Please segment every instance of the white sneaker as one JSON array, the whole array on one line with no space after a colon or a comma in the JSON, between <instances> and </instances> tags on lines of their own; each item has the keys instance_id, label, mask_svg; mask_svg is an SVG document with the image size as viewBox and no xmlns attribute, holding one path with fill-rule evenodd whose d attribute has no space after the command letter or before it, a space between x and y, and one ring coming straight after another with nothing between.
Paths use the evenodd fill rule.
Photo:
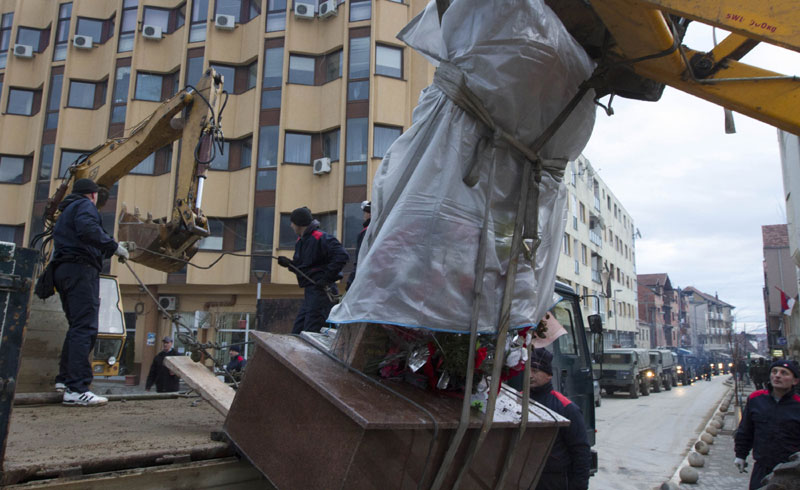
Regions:
<instances>
[{"instance_id":1,"label":"white sneaker","mask_svg":"<svg viewBox=\"0 0 800 490\"><path fill-rule=\"evenodd\" d=\"M66 386L64 383L58 382L56 383L55 384L55 391L62 393L66 391Z\"/></svg>"},{"instance_id":2,"label":"white sneaker","mask_svg":"<svg viewBox=\"0 0 800 490\"><path fill-rule=\"evenodd\" d=\"M62 404L66 405L79 406L98 406L105 405L108 401L108 399L104 397L98 396L89 391L83 393L73 392L68 390L64 392Z\"/></svg>"}]
</instances>

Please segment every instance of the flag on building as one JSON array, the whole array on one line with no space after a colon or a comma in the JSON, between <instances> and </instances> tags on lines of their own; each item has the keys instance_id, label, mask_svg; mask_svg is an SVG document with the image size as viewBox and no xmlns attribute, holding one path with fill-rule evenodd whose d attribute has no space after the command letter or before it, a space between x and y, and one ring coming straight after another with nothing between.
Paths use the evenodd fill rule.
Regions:
<instances>
[{"instance_id":1,"label":"flag on building","mask_svg":"<svg viewBox=\"0 0 800 490\"><path fill-rule=\"evenodd\" d=\"M790 316L793 309L795 302L796 304L796 299L788 296L785 292L776 286L776 288L780 292L781 298L781 310L784 315Z\"/></svg>"}]
</instances>

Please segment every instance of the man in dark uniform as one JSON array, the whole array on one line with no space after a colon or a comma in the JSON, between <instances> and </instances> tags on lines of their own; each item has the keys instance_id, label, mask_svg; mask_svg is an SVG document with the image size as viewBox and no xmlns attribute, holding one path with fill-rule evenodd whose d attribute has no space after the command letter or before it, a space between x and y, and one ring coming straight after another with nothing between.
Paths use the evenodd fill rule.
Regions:
<instances>
[{"instance_id":1,"label":"man in dark uniform","mask_svg":"<svg viewBox=\"0 0 800 490\"><path fill-rule=\"evenodd\" d=\"M89 389L93 376L89 355L94 346L98 331L98 320L100 302L99 293L99 274L102 269L104 259L117 254L122 259L128 258L128 250L109 236L103 228L102 220L96 206L99 188L91 179L79 179L74 183L72 191L59 205L60 215L55 225L53 236L54 250L52 260L55 265L54 280L69 326L62 349L59 366L59 373L56 379L56 390L64 390L63 401L64 405L93 406L106 404L108 399L93 394Z\"/></svg>"},{"instance_id":2,"label":"man in dark uniform","mask_svg":"<svg viewBox=\"0 0 800 490\"><path fill-rule=\"evenodd\" d=\"M347 280L346 289L350 289L352 283L355 279L358 261L358 257L363 240L371 220L371 201L363 201L361 204L361 208L363 212L363 227L357 238L357 245L355 251L355 256L353 265L353 269Z\"/></svg>"},{"instance_id":3,"label":"man in dark uniform","mask_svg":"<svg viewBox=\"0 0 800 490\"><path fill-rule=\"evenodd\" d=\"M298 236L295 246L295 251L292 261L286 257L278 257L278 264L291 270L297 275L298 285L304 289L304 299L295 321L292 333L297 334L303 331L319 332L324 325L333 304L327 292L337 296L338 292L335 282L342 278L341 270L350 257L337 239L319 229L319 222L313 220L311 212L307 207L294 209L290 216L291 227Z\"/></svg>"},{"instance_id":4,"label":"man in dark uniform","mask_svg":"<svg viewBox=\"0 0 800 490\"><path fill-rule=\"evenodd\" d=\"M157 354L153 360L146 382L146 389L148 392L155 383L157 393L171 392L175 392L179 391L179 384L180 378L176 375L164 365L165 357L179 355L173 347L174 343L173 338L169 336L165 336L162 341L162 351Z\"/></svg>"},{"instance_id":5,"label":"man in dark uniform","mask_svg":"<svg viewBox=\"0 0 800 490\"><path fill-rule=\"evenodd\" d=\"M237 373L241 374L245 367L247 362L241 354L241 348L235 345L229 348L230 362L226 366L226 370L233 374Z\"/></svg>"},{"instance_id":6,"label":"man in dark uniform","mask_svg":"<svg viewBox=\"0 0 800 490\"><path fill-rule=\"evenodd\" d=\"M754 462L749 489L753 490L761 487L761 480L772 471L776 465L789 461L790 456L800 450L800 396L794 391L800 382L800 367L794 360L777 360L770 365L770 388L753 392L749 397L739 426L735 435L735 456L734 464L743 472L746 466L745 459L752 448Z\"/></svg>"},{"instance_id":7,"label":"man in dark uniform","mask_svg":"<svg viewBox=\"0 0 800 490\"><path fill-rule=\"evenodd\" d=\"M543 348L537 348L532 351L530 390L531 399L569 419L570 425L559 429L549 457L546 463L539 481L536 490L587 490L588 486L591 461L591 454L583 415L579 408L564 395L554 390L552 384L552 353Z\"/></svg>"}]
</instances>

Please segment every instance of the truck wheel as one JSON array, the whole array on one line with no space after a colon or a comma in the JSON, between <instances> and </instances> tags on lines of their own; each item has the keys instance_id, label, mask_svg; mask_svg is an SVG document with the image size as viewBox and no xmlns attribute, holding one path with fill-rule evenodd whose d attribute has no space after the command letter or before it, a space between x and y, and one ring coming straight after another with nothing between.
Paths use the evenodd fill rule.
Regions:
<instances>
[{"instance_id":1,"label":"truck wheel","mask_svg":"<svg viewBox=\"0 0 800 490\"><path fill-rule=\"evenodd\" d=\"M670 391L672 387L672 383L673 379L672 380L672 375L667 375L664 380L664 387L666 391Z\"/></svg>"},{"instance_id":2,"label":"truck wheel","mask_svg":"<svg viewBox=\"0 0 800 490\"><path fill-rule=\"evenodd\" d=\"M606 388L605 391L607 396L611 396L614 394L615 390L614 388Z\"/></svg>"},{"instance_id":3,"label":"truck wheel","mask_svg":"<svg viewBox=\"0 0 800 490\"><path fill-rule=\"evenodd\" d=\"M670 376L671 383L673 387L677 387L678 386L678 382L677 378L673 375Z\"/></svg>"},{"instance_id":4,"label":"truck wheel","mask_svg":"<svg viewBox=\"0 0 800 490\"><path fill-rule=\"evenodd\" d=\"M599 396L595 401L595 407L600 407L601 405L601 399Z\"/></svg>"},{"instance_id":5,"label":"truck wheel","mask_svg":"<svg viewBox=\"0 0 800 490\"><path fill-rule=\"evenodd\" d=\"M630 385L629 390L629 397L632 399L637 399L639 396L639 383L638 378Z\"/></svg>"},{"instance_id":6,"label":"truck wheel","mask_svg":"<svg viewBox=\"0 0 800 490\"><path fill-rule=\"evenodd\" d=\"M650 382L646 380L644 382L640 383L641 395L644 396L649 396L650 394Z\"/></svg>"},{"instance_id":7,"label":"truck wheel","mask_svg":"<svg viewBox=\"0 0 800 490\"><path fill-rule=\"evenodd\" d=\"M662 380L659 378L653 378L653 382L652 391L656 392L657 393L661 391L661 386Z\"/></svg>"}]
</instances>

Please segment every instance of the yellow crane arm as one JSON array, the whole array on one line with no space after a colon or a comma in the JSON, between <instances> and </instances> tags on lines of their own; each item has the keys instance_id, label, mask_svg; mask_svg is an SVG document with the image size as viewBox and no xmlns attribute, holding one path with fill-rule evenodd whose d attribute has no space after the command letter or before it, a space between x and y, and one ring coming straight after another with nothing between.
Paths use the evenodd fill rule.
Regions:
<instances>
[{"instance_id":1,"label":"yellow crane arm","mask_svg":"<svg viewBox=\"0 0 800 490\"><path fill-rule=\"evenodd\" d=\"M45 218L53 222L57 217L57 206L77 179L90 178L106 191L156 150L180 138L181 142L177 172L176 192L171 216L155 220L148 218L143 222L137 214L129 214L124 208L121 216L118 236L120 240L136 243L136 248L131 251L131 260L167 272L179 271L197 250L197 241L209 234L207 221L199 207L201 196L214 138L221 134L219 119L223 89L223 78L209 68L194 90L184 90L163 103L126 138L111 140L93 152L84 160L70 167L70 175L49 200ZM105 198L97 206L104 204Z\"/></svg>"}]
</instances>

